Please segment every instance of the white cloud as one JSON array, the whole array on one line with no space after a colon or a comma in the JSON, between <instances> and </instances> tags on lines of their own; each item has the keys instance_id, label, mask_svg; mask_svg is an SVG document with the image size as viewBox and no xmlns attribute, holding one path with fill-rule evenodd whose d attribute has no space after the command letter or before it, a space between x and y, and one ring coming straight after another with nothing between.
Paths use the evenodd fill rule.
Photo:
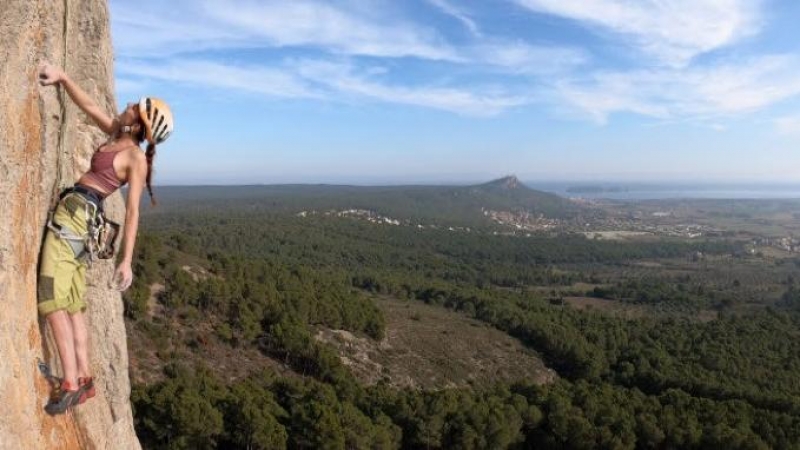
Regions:
<instances>
[{"instance_id":1,"label":"white cloud","mask_svg":"<svg viewBox=\"0 0 800 450\"><path fill-rule=\"evenodd\" d=\"M687 118L704 119L712 117L727 116L757 111L787 99L800 95L800 59L794 56L776 55L767 55L736 62L729 62L715 66L680 69L667 68L624 72L601 72L592 74L584 78L557 82L557 90L563 99L599 122L603 123L612 112L630 112L658 118Z\"/></svg>"},{"instance_id":2,"label":"white cloud","mask_svg":"<svg viewBox=\"0 0 800 450\"><path fill-rule=\"evenodd\" d=\"M486 39L482 43L470 48L464 49L466 59L474 64L492 66L504 72L514 74L547 75L568 72L586 63L588 59L584 52L575 49L564 47L554 47L534 46L521 42L512 42Z\"/></svg>"},{"instance_id":3,"label":"white cloud","mask_svg":"<svg viewBox=\"0 0 800 450\"><path fill-rule=\"evenodd\" d=\"M115 48L121 56L133 58L161 58L219 50L255 49L312 48L333 56L366 56L382 58L412 57L428 61L470 65L476 64L514 73L553 73L582 64L587 60L584 52L573 48L554 45L540 46L494 38L476 37L474 42L460 46L452 46L434 29L403 20L388 13L384 16L334 3L305 0L285 1L246 1L229 2L205 1L199 6L194 3L178 0L168 3L149 2L145 0L141 3L112 2ZM461 15L455 8L440 0L430 0L453 14ZM364 8L365 2L356 2Z\"/></svg>"},{"instance_id":4,"label":"white cloud","mask_svg":"<svg viewBox=\"0 0 800 450\"><path fill-rule=\"evenodd\" d=\"M296 62L300 75L309 80L325 85L342 94L386 102L419 106L447 111L462 115L475 116L490 116L498 114L506 109L530 103L531 99L521 95L510 94L501 89L454 88L430 86L401 86L388 84L359 72L351 65L314 61Z\"/></svg>"},{"instance_id":5,"label":"white cloud","mask_svg":"<svg viewBox=\"0 0 800 450\"><path fill-rule=\"evenodd\" d=\"M205 8L207 15L223 22L225 27L233 27L253 36L262 38L273 46L320 46L327 50L345 54L390 57L412 56L429 59L455 59L453 52L435 30L404 22L401 18L368 14L363 10L351 10L325 2L304 0L282 1L261 1L241 1L233 7L227 2L206 2Z\"/></svg>"},{"instance_id":6,"label":"white cloud","mask_svg":"<svg viewBox=\"0 0 800 450\"><path fill-rule=\"evenodd\" d=\"M687 65L693 57L731 44L747 36L757 33L761 24L759 12L760 0L598 0L576 1L552 0L514 0L519 4L532 11L564 17L617 33L633 37L637 46L666 65L680 67Z\"/></svg>"},{"instance_id":7,"label":"white cloud","mask_svg":"<svg viewBox=\"0 0 800 450\"><path fill-rule=\"evenodd\" d=\"M274 98L309 98L339 101L358 99L419 106L475 116L490 116L520 105L541 104L576 110L602 124L613 113L625 112L666 120L706 120L760 110L800 93L800 59L789 55L765 55L726 61L721 53L698 61L690 61L695 55L730 45L758 28L757 1L731 0L599 0L580 2L545 0L513 0L535 11L561 16L634 37L637 44L666 65L643 64L631 70L597 70L586 50L556 44L540 46L515 38L473 34L466 44L453 45L438 31L397 14L391 3L381 0L297 1L253 0L192 2L181 0L165 3L146 0L136 3L112 1L115 45L119 52L120 89L133 89L146 78L255 93ZM270 59L253 59L244 64L221 60L213 50L230 50L257 48ZM435 7L459 20L469 29L477 31L476 22L451 0L427 0ZM314 59L287 60L283 49L288 48L314 48ZM412 69L406 66L407 57L417 58Z\"/></svg>"},{"instance_id":8,"label":"white cloud","mask_svg":"<svg viewBox=\"0 0 800 450\"><path fill-rule=\"evenodd\" d=\"M790 135L800 135L800 116L785 116L777 118L773 121L777 131L781 134Z\"/></svg>"},{"instance_id":9,"label":"white cloud","mask_svg":"<svg viewBox=\"0 0 800 450\"><path fill-rule=\"evenodd\" d=\"M499 88L472 89L431 86L407 86L390 84L379 78L386 73L380 68L370 68L360 69L350 64L307 60L287 60L275 69L255 66L231 66L211 61L195 60L176 60L159 67L154 67L147 63L132 61L123 61L118 66L119 72L127 77L136 76L157 80L195 85L207 88L250 92L273 98L311 98L328 101L341 101L364 100L409 105L442 110L468 116L492 116L512 107L530 103L530 99L519 95L512 95Z\"/></svg>"},{"instance_id":10,"label":"white cloud","mask_svg":"<svg viewBox=\"0 0 800 450\"><path fill-rule=\"evenodd\" d=\"M261 94L269 97L282 98L322 98L322 94L312 89L300 79L281 69L252 66L242 67L227 65L211 61L182 59L163 63L155 66L147 62L129 60L118 62L117 71L127 77L134 76L158 80L218 89L230 89Z\"/></svg>"},{"instance_id":11,"label":"white cloud","mask_svg":"<svg viewBox=\"0 0 800 450\"><path fill-rule=\"evenodd\" d=\"M233 29L226 29L217 21L202 14L195 3L178 0L174 0L168 3L145 0L135 2L117 1L111 2L111 22L114 41L115 53L120 56L143 58L155 58L190 52L200 52L208 50L236 47L248 48L254 45L245 34Z\"/></svg>"},{"instance_id":12,"label":"white cloud","mask_svg":"<svg viewBox=\"0 0 800 450\"><path fill-rule=\"evenodd\" d=\"M480 36L481 34L475 21L467 14L450 3L446 0L428 0L428 2L440 10L445 14L453 17L460 22L475 36Z\"/></svg>"},{"instance_id":13,"label":"white cloud","mask_svg":"<svg viewBox=\"0 0 800 450\"><path fill-rule=\"evenodd\" d=\"M456 53L434 29L406 22L396 17L374 15L365 9L346 8L341 4L309 0L278 1L272 0L255 1L241 0L236 2L207 0L203 2L190 2L178 0L167 3L146 1L133 3L113 2L112 25L117 49L121 55L137 57L163 56L217 49L298 47L315 47L330 53L384 57L415 57L436 60L458 60Z\"/></svg>"},{"instance_id":14,"label":"white cloud","mask_svg":"<svg viewBox=\"0 0 800 450\"><path fill-rule=\"evenodd\" d=\"M709 67L678 69L665 68L624 72L615 71L591 72L581 77L558 78L552 83L541 82L537 85L512 87L506 84L460 85L451 81L443 83L429 79L415 84L392 82L393 73L385 66L359 64L352 61L294 59L284 60L267 67L256 65L239 66L198 59L176 59L156 65L138 60L121 60L117 67L122 80L139 79L152 79L219 89L251 92L274 98L309 98L331 101L365 100L410 105L442 110L470 116L492 116L511 108L525 105L549 103L557 108L567 107L588 116L598 123L604 123L613 113L631 113L663 120L692 120L705 122L761 110L780 102L800 95L800 58L788 56L763 56Z\"/></svg>"}]
</instances>

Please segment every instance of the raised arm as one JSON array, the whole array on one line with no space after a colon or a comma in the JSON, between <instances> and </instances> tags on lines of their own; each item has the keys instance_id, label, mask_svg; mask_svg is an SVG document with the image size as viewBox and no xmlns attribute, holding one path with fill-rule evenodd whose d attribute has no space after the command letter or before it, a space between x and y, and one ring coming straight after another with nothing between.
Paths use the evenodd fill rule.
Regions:
<instances>
[{"instance_id":1,"label":"raised arm","mask_svg":"<svg viewBox=\"0 0 800 450\"><path fill-rule=\"evenodd\" d=\"M100 108L89 95L70 79L66 73L59 68L48 63L42 63L39 68L39 73L40 83L45 86L60 83L64 88L74 103L96 123L98 127L106 133L111 134L114 128L113 117L109 115Z\"/></svg>"}]
</instances>

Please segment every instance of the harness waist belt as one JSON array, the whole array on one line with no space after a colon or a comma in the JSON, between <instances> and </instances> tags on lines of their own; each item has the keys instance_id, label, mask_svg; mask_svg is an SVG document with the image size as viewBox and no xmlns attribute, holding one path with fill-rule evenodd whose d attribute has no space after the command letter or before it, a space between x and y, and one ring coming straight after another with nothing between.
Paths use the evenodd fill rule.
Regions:
<instances>
[{"instance_id":1,"label":"harness waist belt","mask_svg":"<svg viewBox=\"0 0 800 450\"><path fill-rule=\"evenodd\" d=\"M67 188L60 194L60 199L63 199L67 194L72 193L76 193L80 195L90 202L94 204L99 210L103 210L103 199L100 193L88 187L82 185L76 184L75 186Z\"/></svg>"}]
</instances>

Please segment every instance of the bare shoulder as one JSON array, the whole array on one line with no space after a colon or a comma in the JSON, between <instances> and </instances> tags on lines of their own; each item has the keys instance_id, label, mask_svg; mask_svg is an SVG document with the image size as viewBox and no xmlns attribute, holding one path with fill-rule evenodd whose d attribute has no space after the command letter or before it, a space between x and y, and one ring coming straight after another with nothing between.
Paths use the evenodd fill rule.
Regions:
<instances>
[{"instance_id":1,"label":"bare shoulder","mask_svg":"<svg viewBox=\"0 0 800 450\"><path fill-rule=\"evenodd\" d=\"M133 146L126 150L127 156L131 164L131 166L136 167L146 166L146 157L143 151L137 146Z\"/></svg>"}]
</instances>

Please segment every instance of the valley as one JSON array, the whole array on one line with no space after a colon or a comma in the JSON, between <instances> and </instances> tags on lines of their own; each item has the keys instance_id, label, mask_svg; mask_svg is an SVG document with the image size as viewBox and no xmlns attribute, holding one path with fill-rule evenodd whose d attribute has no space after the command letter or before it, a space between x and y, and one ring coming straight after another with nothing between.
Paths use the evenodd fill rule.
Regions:
<instances>
[{"instance_id":1,"label":"valley","mask_svg":"<svg viewBox=\"0 0 800 450\"><path fill-rule=\"evenodd\" d=\"M587 205L533 191L511 178L474 186L386 187L267 186L254 188L163 189L162 209L145 212L137 251L134 286L125 295L138 434L153 449L163 445L167 428L195 445L242 445L227 425L269 423L270 436L292 448L309 448L309 442L339 442L343 448L553 448L653 448L718 447L789 448L800 439L800 395L795 378L800 366L800 291L796 276L800 261L794 249L794 201L692 201L597 202ZM170 413L184 408L201 412L202 421ZM242 417L242 405L253 405L258 415Z\"/></svg>"}]
</instances>

